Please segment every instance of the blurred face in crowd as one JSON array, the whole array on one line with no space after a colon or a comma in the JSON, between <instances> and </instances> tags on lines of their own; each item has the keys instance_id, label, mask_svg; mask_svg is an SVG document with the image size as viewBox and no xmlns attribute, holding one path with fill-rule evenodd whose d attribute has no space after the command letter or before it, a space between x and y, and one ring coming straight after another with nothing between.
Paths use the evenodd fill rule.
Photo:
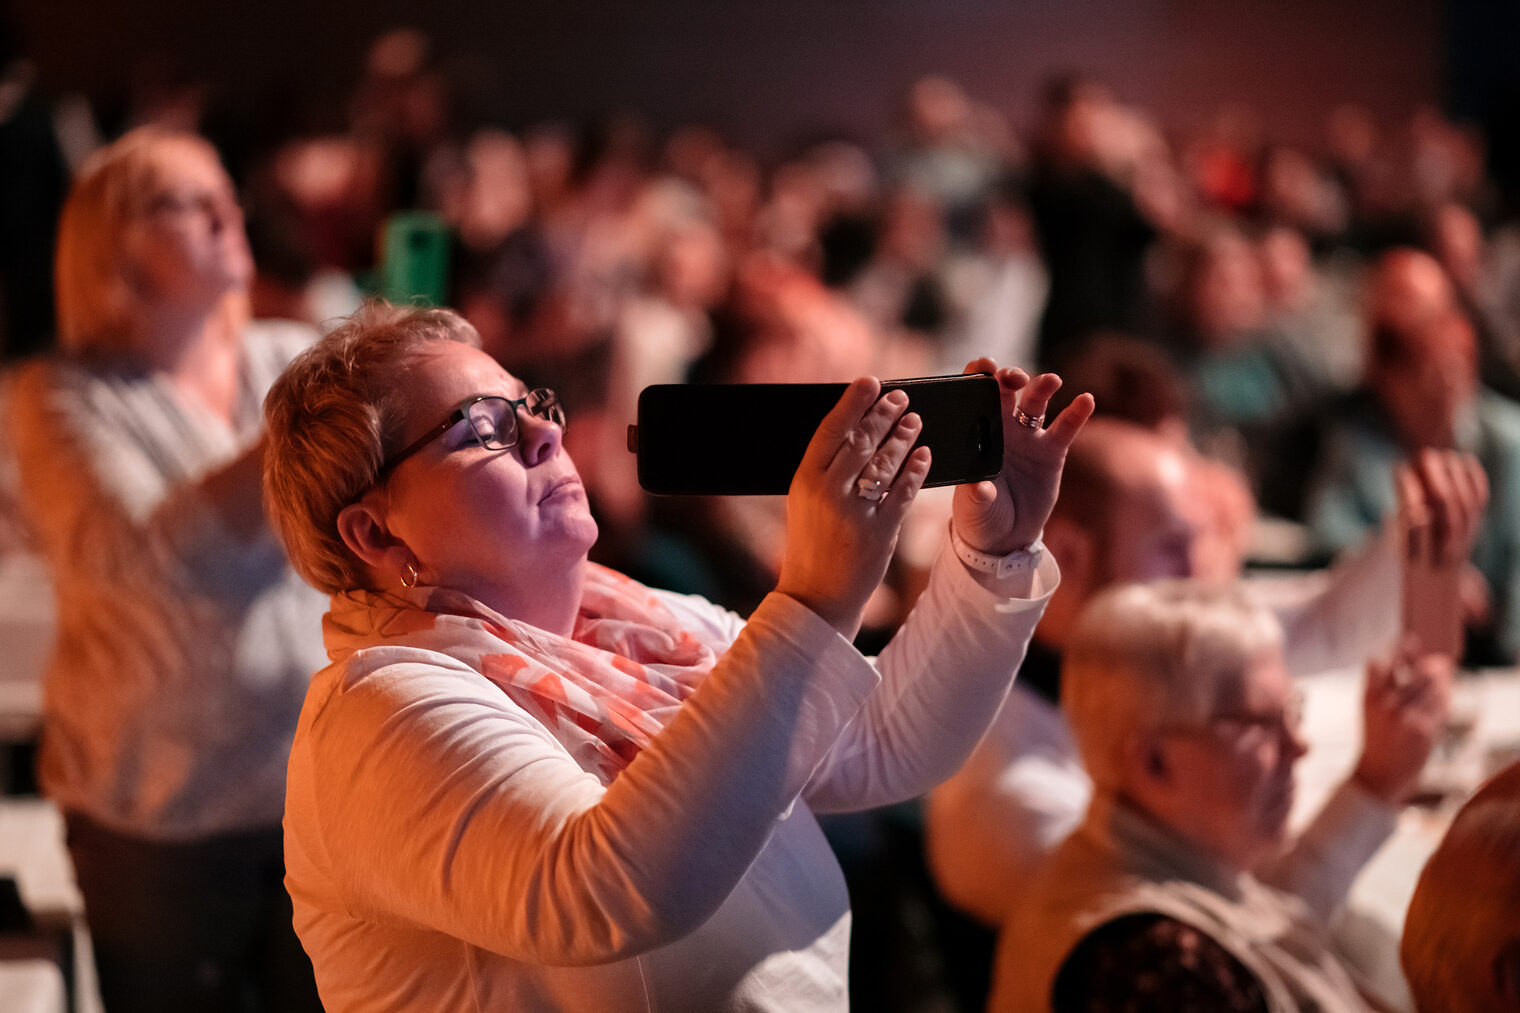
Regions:
<instances>
[{"instance_id":1,"label":"blurred face in crowd","mask_svg":"<svg viewBox=\"0 0 1520 1013\"><path fill-rule=\"evenodd\" d=\"M1399 332L1410 332L1435 317L1451 312L1456 306L1454 291L1441 265L1432 257L1420 251L1405 248L1391 251L1379 261L1368 284L1367 318L1371 329L1386 328Z\"/></svg>"},{"instance_id":2,"label":"blurred face in crowd","mask_svg":"<svg viewBox=\"0 0 1520 1013\"><path fill-rule=\"evenodd\" d=\"M939 77L927 77L915 82L910 92L908 103L909 126L916 140L925 143L935 143L951 138L966 125L971 116L970 104L963 91L952 81Z\"/></svg>"},{"instance_id":3,"label":"blurred face in crowd","mask_svg":"<svg viewBox=\"0 0 1520 1013\"><path fill-rule=\"evenodd\" d=\"M1103 576L1099 586L1194 576L1198 543L1205 523L1196 495L1196 484L1181 453L1149 434L1133 446L1119 483L1124 489L1109 506L1109 525L1098 554Z\"/></svg>"},{"instance_id":4,"label":"blurred face in crowd","mask_svg":"<svg viewBox=\"0 0 1520 1013\"><path fill-rule=\"evenodd\" d=\"M527 162L521 142L504 131L490 129L477 132L465 148L463 171L446 194L445 206L449 219L457 224L462 242L476 250L490 250L526 222L533 211Z\"/></svg>"},{"instance_id":5,"label":"blurred face in crowd","mask_svg":"<svg viewBox=\"0 0 1520 1013\"><path fill-rule=\"evenodd\" d=\"M1375 358L1368 368L1369 384L1389 415L1404 444L1412 449L1424 447L1449 448L1455 446L1457 430L1477 391L1477 348L1472 326L1459 314L1449 313L1403 334L1387 329L1375 336Z\"/></svg>"},{"instance_id":6,"label":"blurred face in crowd","mask_svg":"<svg viewBox=\"0 0 1520 1013\"><path fill-rule=\"evenodd\" d=\"M943 212L938 203L928 195L905 187L897 191L889 201L882 230L881 249L889 257L910 269L924 271L931 270L943 255L944 241Z\"/></svg>"},{"instance_id":7,"label":"blurred face in crowd","mask_svg":"<svg viewBox=\"0 0 1520 1013\"><path fill-rule=\"evenodd\" d=\"M729 281L729 267L722 239L715 228L705 223L694 223L676 230L664 238L657 252L655 267L660 289L672 304L685 308L709 308L721 300Z\"/></svg>"},{"instance_id":8,"label":"blurred face in crowd","mask_svg":"<svg viewBox=\"0 0 1520 1013\"><path fill-rule=\"evenodd\" d=\"M1105 167L1109 160L1109 150L1114 142L1114 135L1120 131L1122 116L1111 94L1101 85L1086 83L1079 86L1068 102L1056 113L1050 139L1057 157L1073 165Z\"/></svg>"},{"instance_id":9,"label":"blurred face in crowd","mask_svg":"<svg viewBox=\"0 0 1520 1013\"><path fill-rule=\"evenodd\" d=\"M1309 246L1303 235L1295 229L1280 226L1272 229L1263 236L1258 245L1264 290L1267 301L1273 309L1289 311L1302 309L1310 302L1313 294L1313 267Z\"/></svg>"},{"instance_id":10,"label":"blurred face in crowd","mask_svg":"<svg viewBox=\"0 0 1520 1013\"><path fill-rule=\"evenodd\" d=\"M1172 830L1242 871L1254 867L1283 843L1294 796L1294 767L1307 748L1299 732L1299 702L1279 650L1273 649L1253 658L1237 676L1223 676L1207 718L1162 727L1151 736L1151 754L1139 766L1141 805Z\"/></svg>"},{"instance_id":11,"label":"blurred face in crowd","mask_svg":"<svg viewBox=\"0 0 1520 1013\"><path fill-rule=\"evenodd\" d=\"M1101 417L1091 420L1072 448L1060 499L1046 527L1045 542L1062 562L1063 574L1035 636L1051 648L1064 648L1076 619L1093 597L1110 586L1196 576L1203 565L1210 509L1188 455L1156 432L1128 422Z\"/></svg>"},{"instance_id":12,"label":"blurred face in crowd","mask_svg":"<svg viewBox=\"0 0 1520 1013\"><path fill-rule=\"evenodd\" d=\"M160 305L209 306L231 291L247 288L254 271L240 208L232 184L213 152L204 145L183 140L163 144L156 153L151 185L125 235L129 276L146 301Z\"/></svg>"},{"instance_id":13,"label":"blurred face in crowd","mask_svg":"<svg viewBox=\"0 0 1520 1013\"><path fill-rule=\"evenodd\" d=\"M1474 293L1481 283L1486 255L1486 246L1481 227L1475 215L1468 208L1456 203L1448 203L1435 213L1431 229L1431 238L1433 249L1441 264L1460 288L1469 293Z\"/></svg>"},{"instance_id":14,"label":"blurred face in crowd","mask_svg":"<svg viewBox=\"0 0 1520 1013\"><path fill-rule=\"evenodd\" d=\"M1236 337L1262 325L1265 309L1265 296L1261 261L1252 246L1241 236L1230 234L1214 238L1200 255L1200 261L1193 274L1189 301L1194 328L1201 341L1208 347L1228 346Z\"/></svg>"}]
</instances>

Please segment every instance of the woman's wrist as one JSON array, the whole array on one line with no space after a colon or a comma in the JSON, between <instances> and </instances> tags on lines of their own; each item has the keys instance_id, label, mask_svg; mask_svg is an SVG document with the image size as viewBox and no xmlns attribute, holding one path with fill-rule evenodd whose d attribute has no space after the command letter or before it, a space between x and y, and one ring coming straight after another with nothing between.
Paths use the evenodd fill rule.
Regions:
<instances>
[{"instance_id":1,"label":"woman's wrist","mask_svg":"<svg viewBox=\"0 0 1520 1013\"><path fill-rule=\"evenodd\" d=\"M951 546L957 557L967 569L975 573L988 575L998 580L1004 580L1014 576L1031 573L1036 570L1044 555L1044 546L1040 536L1036 536L1030 543L1007 553L997 554L984 552L968 543L961 537L952 521L949 528Z\"/></svg>"}]
</instances>

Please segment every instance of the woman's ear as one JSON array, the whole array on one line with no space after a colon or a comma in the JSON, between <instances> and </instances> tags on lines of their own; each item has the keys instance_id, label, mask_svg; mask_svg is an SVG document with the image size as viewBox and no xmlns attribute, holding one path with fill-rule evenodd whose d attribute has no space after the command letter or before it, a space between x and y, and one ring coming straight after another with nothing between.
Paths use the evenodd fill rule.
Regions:
<instances>
[{"instance_id":1,"label":"woman's ear","mask_svg":"<svg viewBox=\"0 0 1520 1013\"><path fill-rule=\"evenodd\" d=\"M367 496L343 508L337 516L337 531L347 547L362 561L373 570L381 572L398 571L415 560L405 543L392 535L387 525L384 507L371 496Z\"/></svg>"}]
</instances>

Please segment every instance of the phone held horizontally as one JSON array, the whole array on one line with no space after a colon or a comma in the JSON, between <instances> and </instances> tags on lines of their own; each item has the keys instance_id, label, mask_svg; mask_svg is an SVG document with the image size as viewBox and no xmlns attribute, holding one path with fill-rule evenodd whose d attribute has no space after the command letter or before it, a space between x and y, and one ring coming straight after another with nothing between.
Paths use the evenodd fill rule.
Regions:
<instances>
[{"instance_id":1,"label":"phone held horizontally","mask_svg":"<svg viewBox=\"0 0 1520 1013\"><path fill-rule=\"evenodd\" d=\"M746 495L785 494L808 445L824 416L837 404L847 384L764 384L654 385L639 394L637 423L629 427L628 446L637 456L638 480L647 492L659 494ZM996 379L987 373L894 380L883 383L883 393L898 388L909 394L908 411L918 413L924 424L917 445L928 445L933 453L927 487L988 480L1000 471L1003 451L1000 392Z\"/></svg>"}]
</instances>

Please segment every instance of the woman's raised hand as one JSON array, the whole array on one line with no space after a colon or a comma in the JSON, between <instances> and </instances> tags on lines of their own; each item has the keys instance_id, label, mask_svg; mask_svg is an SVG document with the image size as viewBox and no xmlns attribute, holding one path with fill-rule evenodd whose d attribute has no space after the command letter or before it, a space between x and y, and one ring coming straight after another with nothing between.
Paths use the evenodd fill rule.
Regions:
<instances>
[{"instance_id":1,"label":"woman's raised hand","mask_svg":"<svg viewBox=\"0 0 1520 1013\"><path fill-rule=\"evenodd\" d=\"M885 575L905 513L928 475L931 455L927 447L912 449L923 425L917 415L908 411L908 397L899 390L880 397L881 384L870 377L855 380L816 430L791 485L787 501L786 545L777 588L810 608L850 640L858 630L864 605Z\"/></svg>"},{"instance_id":2,"label":"woman's raised hand","mask_svg":"<svg viewBox=\"0 0 1520 1013\"><path fill-rule=\"evenodd\" d=\"M995 479L957 488L953 502L953 523L956 531L970 547L998 556L1025 548L1040 536L1058 493L1067 450L1095 408L1091 394L1081 393L1048 427L1043 427L1043 416L1051 398L1062 384L1054 373L1042 373L1031 379L1022 369L997 367L991 359L981 358L968 364L964 373L992 373L999 383L1004 421L1004 454L1002 471Z\"/></svg>"}]
</instances>

